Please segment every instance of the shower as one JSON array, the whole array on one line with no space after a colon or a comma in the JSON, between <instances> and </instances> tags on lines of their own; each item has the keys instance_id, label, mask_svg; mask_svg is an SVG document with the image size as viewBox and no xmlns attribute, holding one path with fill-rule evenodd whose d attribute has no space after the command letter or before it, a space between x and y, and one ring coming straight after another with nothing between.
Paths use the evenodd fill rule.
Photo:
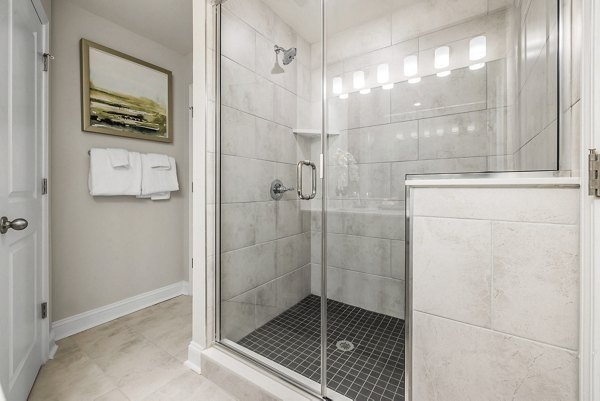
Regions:
<instances>
[{"instance_id":1,"label":"shower","mask_svg":"<svg viewBox=\"0 0 600 401\"><path fill-rule=\"evenodd\" d=\"M298 50L294 47L287 49L275 44L274 49L276 56L274 67L271 71L272 74L280 74L286 72L279 63L278 56L279 58L279 53L283 53L283 65L289 65L295 58Z\"/></svg>"}]
</instances>

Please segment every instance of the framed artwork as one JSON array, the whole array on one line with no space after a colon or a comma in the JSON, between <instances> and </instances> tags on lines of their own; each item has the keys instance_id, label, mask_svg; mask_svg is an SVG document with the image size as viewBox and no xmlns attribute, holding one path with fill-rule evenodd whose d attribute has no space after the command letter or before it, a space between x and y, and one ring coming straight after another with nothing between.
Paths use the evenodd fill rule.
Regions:
<instances>
[{"instance_id":1,"label":"framed artwork","mask_svg":"<svg viewBox=\"0 0 600 401\"><path fill-rule=\"evenodd\" d=\"M173 142L172 121L172 75L170 71L85 39L81 39L80 45L81 51L82 131L164 142Z\"/></svg>"}]
</instances>

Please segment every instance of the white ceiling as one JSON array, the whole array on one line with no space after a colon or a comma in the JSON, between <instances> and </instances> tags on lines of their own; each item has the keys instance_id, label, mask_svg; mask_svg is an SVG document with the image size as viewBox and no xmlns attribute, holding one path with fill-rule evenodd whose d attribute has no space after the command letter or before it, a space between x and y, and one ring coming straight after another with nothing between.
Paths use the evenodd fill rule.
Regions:
<instances>
[{"instance_id":1,"label":"white ceiling","mask_svg":"<svg viewBox=\"0 0 600 401\"><path fill-rule=\"evenodd\" d=\"M70 1L97 15L107 19L136 33L163 45L184 55L189 54L192 50L193 36L192 21L192 0L72 0Z\"/></svg>"},{"instance_id":2,"label":"white ceiling","mask_svg":"<svg viewBox=\"0 0 600 401\"><path fill-rule=\"evenodd\" d=\"M393 11L420 0L327 0L327 31L328 35L348 29L352 27L389 14ZM321 24L320 19L321 12L320 7L320 0L263 0L266 4L306 40L312 43L320 41Z\"/></svg>"}]
</instances>

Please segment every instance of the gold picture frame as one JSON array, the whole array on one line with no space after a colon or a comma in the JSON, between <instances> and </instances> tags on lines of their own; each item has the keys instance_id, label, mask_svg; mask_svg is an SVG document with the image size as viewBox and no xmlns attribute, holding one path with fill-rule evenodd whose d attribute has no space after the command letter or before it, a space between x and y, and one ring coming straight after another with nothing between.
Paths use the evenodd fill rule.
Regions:
<instances>
[{"instance_id":1,"label":"gold picture frame","mask_svg":"<svg viewBox=\"0 0 600 401\"><path fill-rule=\"evenodd\" d=\"M172 72L110 48L82 38L80 42L81 62L82 131L171 143L173 142L172 119Z\"/></svg>"}]
</instances>

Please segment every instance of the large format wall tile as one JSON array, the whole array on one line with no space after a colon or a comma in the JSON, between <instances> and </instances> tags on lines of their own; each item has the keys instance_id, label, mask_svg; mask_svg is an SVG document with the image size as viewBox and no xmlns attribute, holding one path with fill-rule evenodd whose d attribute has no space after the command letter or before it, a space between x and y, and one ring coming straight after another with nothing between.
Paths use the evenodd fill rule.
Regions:
<instances>
[{"instance_id":1,"label":"large format wall tile","mask_svg":"<svg viewBox=\"0 0 600 401\"><path fill-rule=\"evenodd\" d=\"M514 188L513 188L422 188L414 192L413 214L419 216L446 217L493 220L571 224L576 224L579 219L579 210L574 206L578 204L579 193L577 189ZM552 202L547 201L552 198Z\"/></svg>"},{"instance_id":2,"label":"large format wall tile","mask_svg":"<svg viewBox=\"0 0 600 401\"><path fill-rule=\"evenodd\" d=\"M328 298L372 311L403 319L405 314L405 281L394 279L328 266ZM319 264L311 263L311 292L316 295L321 295L321 268Z\"/></svg>"},{"instance_id":3,"label":"large format wall tile","mask_svg":"<svg viewBox=\"0 0 600 401\"><path fill-rule=\"evenodd\" d=\"M455 69L450 76L441 78L434 75L423 77L419 84L411 84L405 81L396 85L391 91L391 113L392 121L403 121L454 114L486 109L486 68L472 71L467 68Z\"/></svg>"},{"instance_id":4,"label":"large format wall tile","mask_svg":"<svg viewBox=\"0 0 600 401\"><path fill-rule=\"evenodd\" d=\"M415 160L418 159L418 125L417 121L409 121L411 122L382 125L358 129L348 131L348 150L356 159L358 163L371 163L395 161Z\"/></svg>"},{"instance_id":5,"label":"large format wall tile","mask_svg":"<svg viewBox=\"0 0 600 401\"><path fill-rule=\"evenodd\" d=\"M262 244L256 245L229 252L223 253L221 259L221 299L227 300L259 286L275 278L277 270L276 261L276 242L269 242Z\"/></svg>"},{"instance_id":6,"label":"large format wall tile","mask_svg":"<svg viewBox=\"0 0 600 401\"><path fill-rule=\"evenodd\" d=\"M392 43L397 43L427 33L434 31L439 29L487 12L487 0L431 0L426 2L414 2L407 6L400 9L393 14L392 19ZM424 16L419 18L414 16Z\"/></svg>"},{"instance_id":7,"label":"large format wall tile","mask_svg":"<svg viewBox=\"0 0 600 401\"><path fill-rule=\"evenodd\" d=\"M221 45L222 54L228 58L238 63L251 70L255 71L255 31L249 26L240 20L235 16L226 11L222 12Z\"/></svg>"},{"instance_id":8,"label":"large format wall tile","mask_svg":"<svg viewBox=\"0 0 600 401\"><path fill-rule=\"evenodd\" d=\"M276 163L267 161L231 156L223 155L221 159L222 163L222 185L221 187L222 203L241 202L264 201L271 200L269 190L271 183L275 178L276 168Z\"/></svg>"},{"instance_id":9,"label":"large format wall tile","mask_svg":"<svg viewBox=\"0 0 600 401\"><path fill-rule=\"evenodd\" d=\"M435 159L488 156L490 145L490 135L488 135L487 110L465 113L427 119L419 121L419 159Z\"/></svg>"},{"instance_id":10,"label":"large format wall tile","mask_svg":"<svg viewBox=\"0 0 600 401\"><path fill-rule=\"evenodd\" d=\"M491 309L491 281L492 275L491 252L492 248L491 223L485 221L415 217L413 225L413 309L485 327L490 327Z\"/></svg>"},{"instance_id":11,"label":"large format wall tile","mask_svg":"<svg viewBox=\"0 0 600 401\"><path fill-rule=\"evenodd\" d=\"M221 247L223 252L229 251L276 239L276 210L277 206L274 201L269 201L265 202L223 204L221 210Z\"/></svg>"},{"instance_id":12,"label":"large format wall tile","mask_svg":"<svg viewBox=\"0 0 600 401\"><path fill-rule=\"evenodd\" d=\"M512 400L517 401L543 400L548 401L577 401L578 385L577 374L578 364L577 353L524 340L477 327L433 316L415 311L413 322L413 396L416 401L479 401L483 400L496 401Z\"/></svg>"},{"instance_id":13,"label":"large format wall tile","mask_svg":"<svg viewBox=\"0 0 600 401\"><path fill-rule=\"evenodd\" d=\"M327 238L328 256L328 264L331 266L387 277L391 277L391 244L389 240L376 238L335 234L328 234Z\"/></svg>"},{"instance_id":14,"label":"large format wall tile","mask_svg":"<svg viewBox=\"0 0 600 401\"><path fill-rule=\"evenodd\" d=\"M519 223L493 223L493 260L494 266L492 327L496 330L559 346L564 348L577 349L578 343L579 287L579 270L578 257L579 251L578 226Z\"/></svg>"}]
</instances>

